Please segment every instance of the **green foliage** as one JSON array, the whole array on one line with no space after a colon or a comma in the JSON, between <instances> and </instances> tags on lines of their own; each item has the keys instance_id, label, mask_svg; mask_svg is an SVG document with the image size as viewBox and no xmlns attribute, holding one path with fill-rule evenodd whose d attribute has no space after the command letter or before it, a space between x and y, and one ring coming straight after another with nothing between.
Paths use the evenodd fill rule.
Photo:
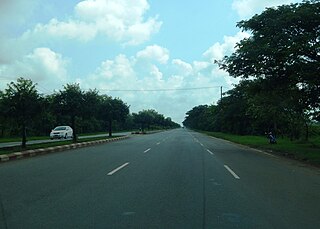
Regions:
<instances>
[{"instance_id":1,"label":"green foliage","mask_svg":"<svg viewBox=\"0 0 320 229\"><path fill-rule=\"evenodd\" d=\"M229 91L227 97L222 99L218 105L218 115L214 116L217 124L211 129L217 129L220 125L220 131L238 133L239 129L245 129L244 133L253 132L257 129L273 130L277 133L287 133L291 139L300 138L303 131L307 140L309 135L309 126L312 119L319 120L320 102L320 79L319 75L320 45L319 39L320 35L320 0L313 0L295 4L281 6L274 8L268 8L264 12L249 19L238 23L240 28L251 33L250 37L242 40L238 43L236 51L231 55L217 62L221 69L225 70L232 76L242 78L241 82L233 91ZM242 95L238 98L234 90Z\"/></svg>"},{"instance_id":2,"label":"green foliage","mask_svg":"<svg viewBox=\"0 0 320 229\"><path fill-rule=\"evenodd\" d=\"M272 151L272 153L289 157L308 162L316 165L320 165L320 140L319 135L315 136L312 136L308 142L302 141L292 141L288 138L284 138L278 139L278 144L269 144L265 136L249 136L251 135L242 136L217 132L204 132L207 134L214 137L220 138L237 143L259 149L268 151Z\"/></svg>"},{"instance_id":3,"label":"green foliage","mask_svg":"<svg viewBox=\"0 0 320 229\"><path fill-rule=\"evenodd\" d=\"M100 117L108 123L108 128L109 136L112 136L112 130L113 122L117 121L118 122L124 122L129 114L129 106L120 99L118 98L114 98L107 96L101 96L100 101L100 103L99 107Z\"/></svg>"},{"instance_id":4,"label":"green foliage","mask_svg":"<svg viewBox=\"0 0 320 229\"><path fill-rule=\"evenodd\" d=\"M7 120L11 123L17 123L21 130L22 136L22 147L25 148L27 139L27 128L31 125L33 120L37 117L41 110L41 100L39 95L36 89L36 85L30 80L22 78L18 78L16 82L11 82L5 90L1 95L1 114L3 120Z\"/></svg>"},{"instance_id":5,"label":"green foliage","mask_svg":"<svg viewBox=\"0 0 320 229\"><path fill-rule=\"evenodd\" d=\"M63 89L53 94L43 97L39 95L32 81L20 78L15 82L10 83L5 91L0 91L0 137L15 137L23 130L25 143L26 139L26 128L29 135L35 135L39 136L43 135L47 137L50 132L55 126L62 125L70 125L74 131L74 141L78 133L99 132L105 132L107 128L111 137L113 129L118 130L131 130L140 128L141 122L138 123L133 114L129 114L129 106L119 98L115 98L105 95L99 95L97 89L85 91L81 90L79 84L66 84ZM176 123L153 110L146 110L150 118L146 123L149 128L169 128L180 127Z\"/></svg>"},{"instance_id":6,"label":"green foliage","mask_svg":"<svg viewBox=\"0 0 320 229\"><path fill-rule=\"evenodd\" d=\"M158 129L171 128L175 128L180 127L180 125L172 121L170 117L165 118L163 115L152 109L148 109L150 110L144 110L137 113L133 113L133 122L138 124L139 128L143 131L145 131L146 127L148 129Z\"/></svg>"},{"instance_id":7,"label":"green foliage","mask_svg":"<svg viewBox=\"0 0 320 229\"><path fill-rule=\"evenodd\" d=\"M85 107L85 95L78 84L68 84L64 86L64 89L53 95L53 106L56 113L62 116L67 116L69 117L71 121L70 126L72 127L73 131L73 141L77 143L77 129L76 120L77 116L78 118L83 116L83 112L82 108Z\"/></svg>"}]
</instances>

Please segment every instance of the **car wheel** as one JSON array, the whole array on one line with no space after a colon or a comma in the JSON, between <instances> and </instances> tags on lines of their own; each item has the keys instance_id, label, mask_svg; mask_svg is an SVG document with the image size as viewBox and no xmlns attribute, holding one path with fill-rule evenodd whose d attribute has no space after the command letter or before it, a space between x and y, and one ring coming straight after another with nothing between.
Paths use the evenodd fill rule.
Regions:
<instances>
[{"instance_id":1,"label":"car wheel","mask_svg":"<svg viewBox=\"0 0 320 229\"><path fill-rule=\"evenodd\" d=\"M66 133L64 138L67 139L67 135L68 136Z\"/></svg>"}]
</instances>

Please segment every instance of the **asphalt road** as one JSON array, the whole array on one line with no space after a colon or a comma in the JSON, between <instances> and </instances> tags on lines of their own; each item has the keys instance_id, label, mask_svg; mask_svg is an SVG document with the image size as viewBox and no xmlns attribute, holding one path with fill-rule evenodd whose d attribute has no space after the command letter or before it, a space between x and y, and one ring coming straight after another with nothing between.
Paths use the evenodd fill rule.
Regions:
<instances>
[{"instance_id":1,"label":"asphalt road","mask_svg":"<svg viewBox=\"0 0 320 229\"><path fill-rule=\"evenodd\" d=\"M242 147L197 133L181 129L149 135L134 136L127 140L57 153L0 164L0 228L140 228L193 228L269 228L320 228L320 170L304 166L299 163Z\"/></svg>"},{"instance_id":2,"label":"asphalt road","mask_svg":"<svg viewBox=\"0 0 320 229\"><path fill-rule=\"evenodd\" d=\"M33 140L27 141L27 145L37 144L42 143L54 142L59 141L70 141L70 139L63 139L65 138L59 139L55 139L51 140L48 135L48 139L44 140ZM0 148L9 147L11 147L21 145L21 141L19 142L14 142L0 143ZM77 137L80 139L89 138L102 137L106 137L109 135L107 134L99 134L97 135L79 136ZM129 132L122 132L118 133L113 133L113 136L118 136L132 134Z\"/></svg>"}]
</instances>

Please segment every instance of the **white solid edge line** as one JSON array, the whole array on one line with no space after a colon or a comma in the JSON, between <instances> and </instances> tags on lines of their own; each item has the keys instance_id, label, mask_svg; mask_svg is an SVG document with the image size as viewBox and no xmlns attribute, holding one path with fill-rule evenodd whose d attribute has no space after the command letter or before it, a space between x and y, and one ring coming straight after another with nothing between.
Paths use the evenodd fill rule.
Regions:
<instances>
[{"instance_id":1,"label":"white solid edge line","mask_svg":"<svg viewBox=\"0 0 320 229\"><path fill-rule=\"evenodd\" d=\"M212 155L214 155L213 151L212 153L208 148L207 151L208 152Z\"/></svg>"},{"instance_id":2,"label":"white solid edge line","mask_svg":"<svg viewBox=\"0 0 320 229\"><path fill-rule=\"evenodd\" d=\"M143 152L146 153L152 149L150 148L146 150Z\"/></svg>"},{"instance_id":3,"label":"white solid edge line","mask_svg":"<svg viewBox=\"0 0 320 229\"><path fill-rule=\"evenodd\" d=\"M226 165L223 166L233 175L235 179L240 179L240 177L230 168Z\"/></svg>"},{"instance_id":4,"label":"white solid edge line","mask_svg":"<svg viewBox=\"0 0 320 229\"><path fill-rule=\"evenodd\" d=\"M128 165L129 165L129 162L126 163L113 170L106 175L110 176L113 175L115 173Z\"/></svg>"}]
</instances>

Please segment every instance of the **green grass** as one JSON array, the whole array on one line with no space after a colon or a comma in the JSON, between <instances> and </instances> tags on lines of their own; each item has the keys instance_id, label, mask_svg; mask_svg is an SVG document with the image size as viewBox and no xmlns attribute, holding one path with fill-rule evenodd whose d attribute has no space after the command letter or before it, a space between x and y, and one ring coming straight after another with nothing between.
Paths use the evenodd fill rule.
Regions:
<instances>
[{"instance_id":1,"label":"green grass","mask_svg":"<svg viewBox=\"0 0 320 229\"><path fill-rule=\"evenodd\" d=\"M50 147L66 145L74 143L71 141L73 140L68 140L66 141L59 141L44 143L28 145L27 144L27 148L25 150L29 150L42 148L46 148ZM10 147L0 148L0 155L3 154L9 154L11 153L23 151L23 148L22 150L21 146L13 146L15 147ZM76 142L79 143L91 141L100 140L110 138L108 137L95 137L97 138L92 138L80 139ZM113 138L115 137L110 137Z\"/></svg>"},{"instance_id":2,"label":"green grass","mask_svg":"<svg viewBox=\"0 0 320 229\"><path fill-rule=\"evenodd\" d=\"M4 138L0 138L0 143L17 142L21 142L22 140L22 138L20 137L8 137ZM29 141L34 140L43 140L50 139L49 134L47 135L49 136L33 136L27 137L28 142ZM88 136L104 134L108 135L108 132L97 132L93 133L86 133L78 134L78 136ZM114 133L131 132L129 131L115 131L117 132L112 132Z\"/></svg>"},{"instance_id":3,"label":"green grass","mask_svg":"<svg viewBox=\"0 0 320 229\"><path fill-rule=\"evenodd\" d=\"M8 138L0 138L0 143L16 142L21 142L22 140L22 138L20 137L12 137ZM28 141L35 140L44 140L49 139L49 136L31 136L33 137L28 137L27 139Z\"/></svg>"},{"instance_id":4,"label":"green grass","mask_svg":"<svg viewBox=\"0 0 320 229\"><path fill-rule=\"evenodd\" d=\"M215 137L220 138L244 145L259 149L268 151L275 154L290 157L298 160L305 161L312 164L320 166L320 136L312 136L309 141L291 141L287 138L277 138L277 144L270 144L267 138L263 136L243 136L228 134L217 132L203 132L209 135Z\"/></svg>"}]
</instances>

